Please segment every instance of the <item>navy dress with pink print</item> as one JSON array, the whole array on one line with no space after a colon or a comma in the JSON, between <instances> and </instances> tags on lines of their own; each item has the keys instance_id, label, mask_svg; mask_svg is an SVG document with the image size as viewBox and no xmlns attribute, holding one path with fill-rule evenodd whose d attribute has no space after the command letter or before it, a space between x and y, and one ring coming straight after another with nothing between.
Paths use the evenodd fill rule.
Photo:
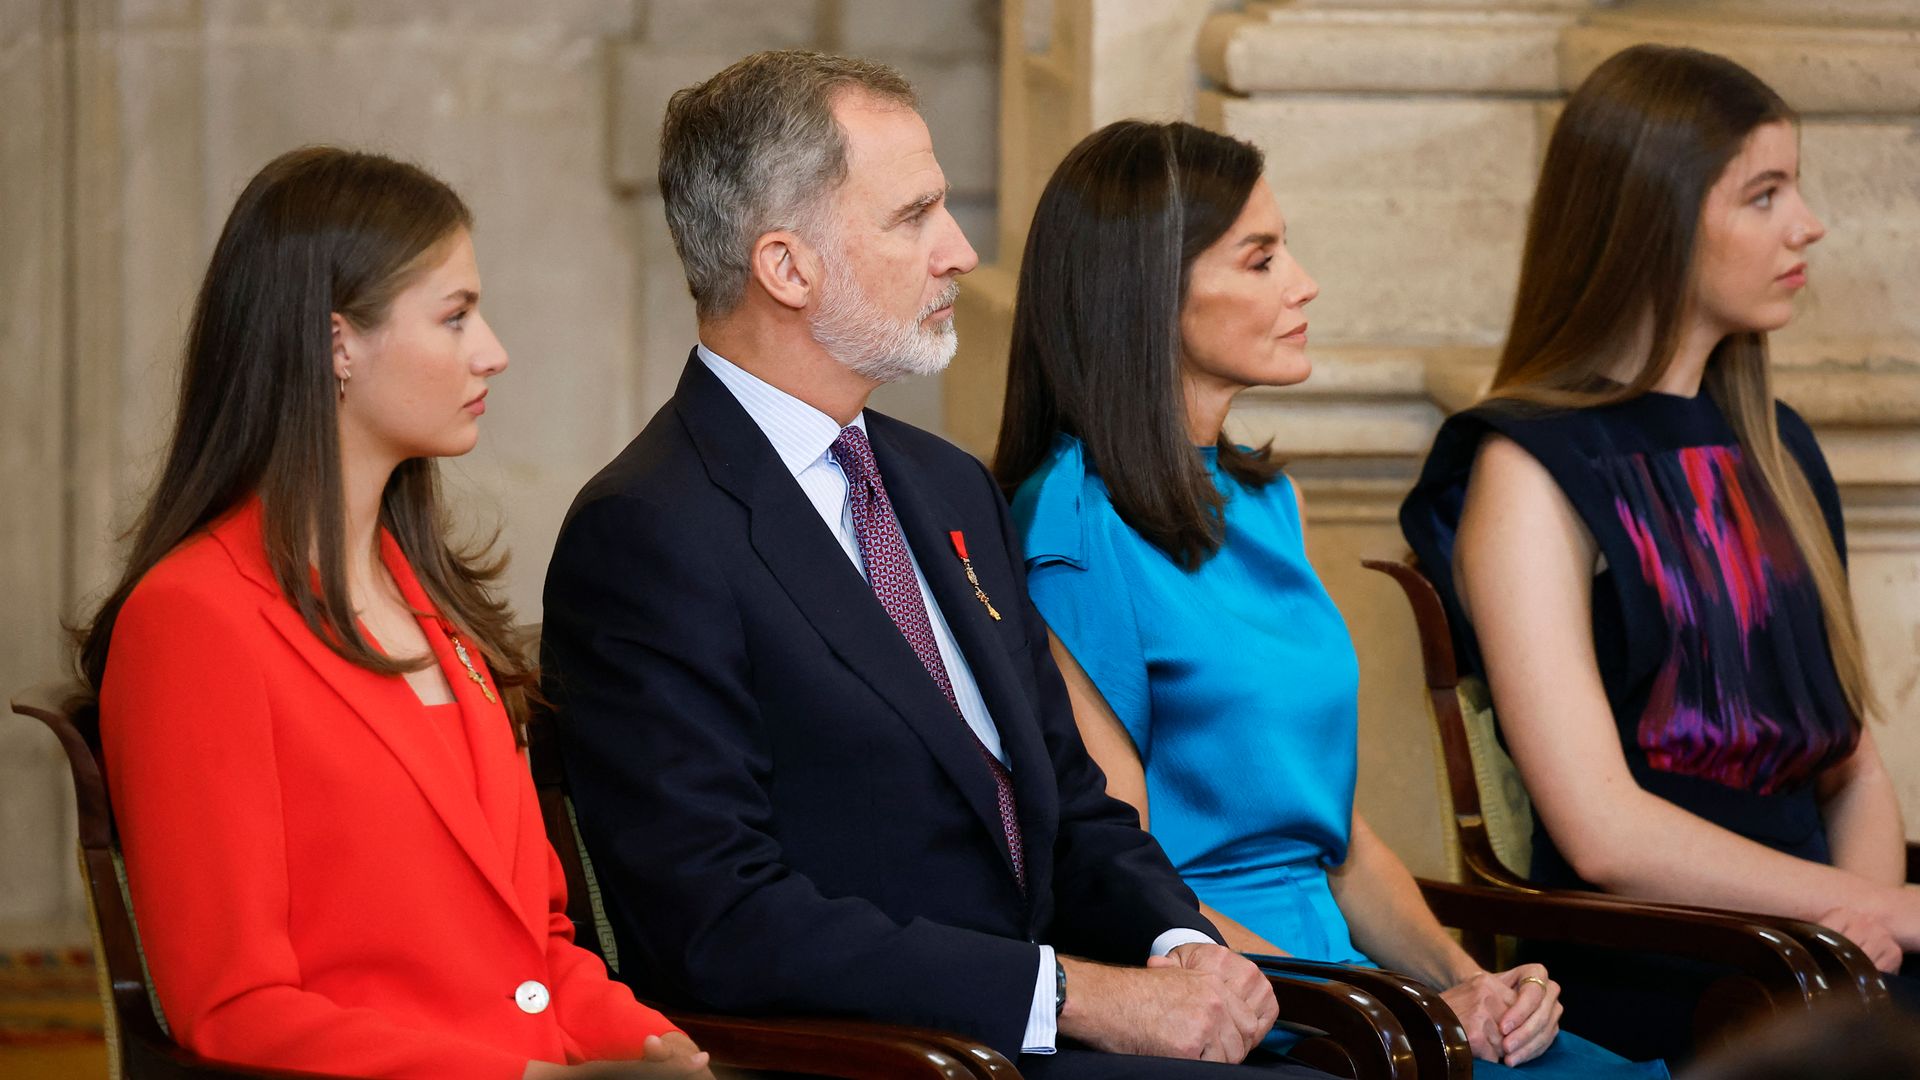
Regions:
<instances>
[{"instance_id":1,"label":"navy dress with pink print","mask_svg":"<svg viewBox=\"0 0 1920 1080\"><path fill-rule=\"evenodd\" d=\"M1714 399L1705 391L1693 399L1654 392L1611 406L1566 411L1492 402L1455 416L1442 427L1422 475L1400 511L1406 537L1447 604L1464 669L1478 674L1481 662L1471 627L1463 617L1451 573L1454 539L1475 451L1488 432L1504 434L1545 465L1599 546L1592 607L1595 655L1631 770L1642 787L1743 836L1802 857L1828 862L1829 850L1814 791L1818 773L1852 753L1859 733L1831 661L1817 589L1778 505ZM1776 408L1782 441L1808 481L1843 559L1846 544L1835 485L1811 431L1784 403ZM1535 829L1533 876L1544 885L1582 885L1543 829Z\"/></svg>"},{"instance_id":2,"label":"navy dress with pink print","mask_svg":"<svg viewBox=\"0 0 1920 1080\"><path fill-rule=\"evenodd\" d=\"M1817 797L1817 776L1852 753L1860 735L1831 660L1818 592L1776 500L1714 399L1705 391L1693 399L1652 392L1613 406L1560 410L1492 402L1452 417L1442 427L1420 478L1400 510L1403 533L1446 604L1464 672L1483 674L1473 629L1463 616L1452 572L1454 542L1475 452L1489 432L1509 437L1547 468L1599 547L1591 600L1595 655L1631 773L1644 789L1742 836L1803 859L1832 861ZM1533 946L1525 958L1543 961L1563 987L1566 1027L1629 1057L1688 1058L1692 1006L1720 971L1668 958L1567 946ZM1808 482L1844 561L1846 548L1837 490L1806 422L1782 403L1776 415L1782 442ZM1545 887L1588 888L1536 821L1531 877Z\"/></svg>"}]
</instances>

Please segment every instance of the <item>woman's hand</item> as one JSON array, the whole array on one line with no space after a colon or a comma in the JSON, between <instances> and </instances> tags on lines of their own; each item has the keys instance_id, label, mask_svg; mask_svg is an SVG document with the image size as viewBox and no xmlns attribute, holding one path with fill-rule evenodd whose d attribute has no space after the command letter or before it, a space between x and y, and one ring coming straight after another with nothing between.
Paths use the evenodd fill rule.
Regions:
<instances>
[{"instance_id":1,"label":"woman's hand","mask_svg":"<svg viewBox=\"0 0 1920 1080\"><path fill-rule=\"evenodd\" d=\"M1880 972L1891 974L1899 971L1905 956L1901 944L1882 920L1867 913L1846 907L1837 907L1822 914L1815 922L1842 935L1859 947Z\"/></svg>"},{"instance_id":2,"label":"woman's hand","mask_svg":"<svg viewBox=\"0 0 1920 1080\"><path fill-rule=\"evenodd\" d=\"M521 1080L714 1080L708 1067L709 1055L697 1049L691 1039L682 1032L672 1031L663 1036L648 1036L643 1043L641 1060L601 1061L570 1065L563 1065L529 1060Z\"/></svg>"},{"instance_id":3,"label":"woman's hand","mask_svg":"<svg viewBox=\"0 0 1920 1080\"><path fill-rule=\"evenodd\" d=\"M1541 1055L1557 1035L1562 1006L1558 1003L1559 987L1549 979L1543 966L1531 963L1500 973L1479 972L1440 994L1460 1020L1467 1033L1474 1057L1491 1062L1515 1066Z\"/></svg>"}]
</instances>

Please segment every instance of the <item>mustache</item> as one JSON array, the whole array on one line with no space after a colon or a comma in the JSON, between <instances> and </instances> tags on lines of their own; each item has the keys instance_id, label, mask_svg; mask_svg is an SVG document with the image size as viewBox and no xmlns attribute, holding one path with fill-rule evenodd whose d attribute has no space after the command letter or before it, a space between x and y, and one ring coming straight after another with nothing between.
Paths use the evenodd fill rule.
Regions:
<instances>
[{"instance_id":1,"label":"mustache","mask_svg":"<svg viewBox=\"0 0 1920 1080\"><path fill-rule=\"evenodd\" d=\"M959 281L949 281L946 287L917 314L916 322L924 320L940 309L950 306L956 301L960 291Z\"/></svg>"}]
</instances>

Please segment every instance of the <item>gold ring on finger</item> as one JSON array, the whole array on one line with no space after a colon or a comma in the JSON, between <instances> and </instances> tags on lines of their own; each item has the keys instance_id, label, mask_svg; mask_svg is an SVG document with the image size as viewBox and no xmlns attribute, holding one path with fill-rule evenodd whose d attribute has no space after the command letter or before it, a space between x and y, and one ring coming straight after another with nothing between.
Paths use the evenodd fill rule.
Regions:
<instances>
[{"instance_id":1,"label":"gold ring on finger","mask_svg":"<svg viewBox=\"0 0 1920 1080\"><path fill-rule=\"evenodd\" d=\"M1536 976L1528 976L1519 981L1523 984L1530 983L1538 985L1545 991L1548 987L1546 980Z\"/></svg>"}]
</instances>

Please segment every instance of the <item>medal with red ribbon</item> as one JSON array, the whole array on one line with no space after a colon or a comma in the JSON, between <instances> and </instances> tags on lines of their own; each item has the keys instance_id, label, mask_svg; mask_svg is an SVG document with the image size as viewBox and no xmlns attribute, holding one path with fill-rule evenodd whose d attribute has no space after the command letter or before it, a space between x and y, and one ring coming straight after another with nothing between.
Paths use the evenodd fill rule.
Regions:
<instances>
[{"instance_id":1,"label":"medal with red ribbon","mask_svg":"<svg viewBox=\"0 0 1920 1080\"><path fill-rule=\"evenodd\" d=\"M983 590L979 582L969 557L963 532L956 530L949 533L950 539L955 550L962 563L967 579L972 586L976 597L994 621L1001 621L1002 617Z\"/></svg>"}]
</instances>

